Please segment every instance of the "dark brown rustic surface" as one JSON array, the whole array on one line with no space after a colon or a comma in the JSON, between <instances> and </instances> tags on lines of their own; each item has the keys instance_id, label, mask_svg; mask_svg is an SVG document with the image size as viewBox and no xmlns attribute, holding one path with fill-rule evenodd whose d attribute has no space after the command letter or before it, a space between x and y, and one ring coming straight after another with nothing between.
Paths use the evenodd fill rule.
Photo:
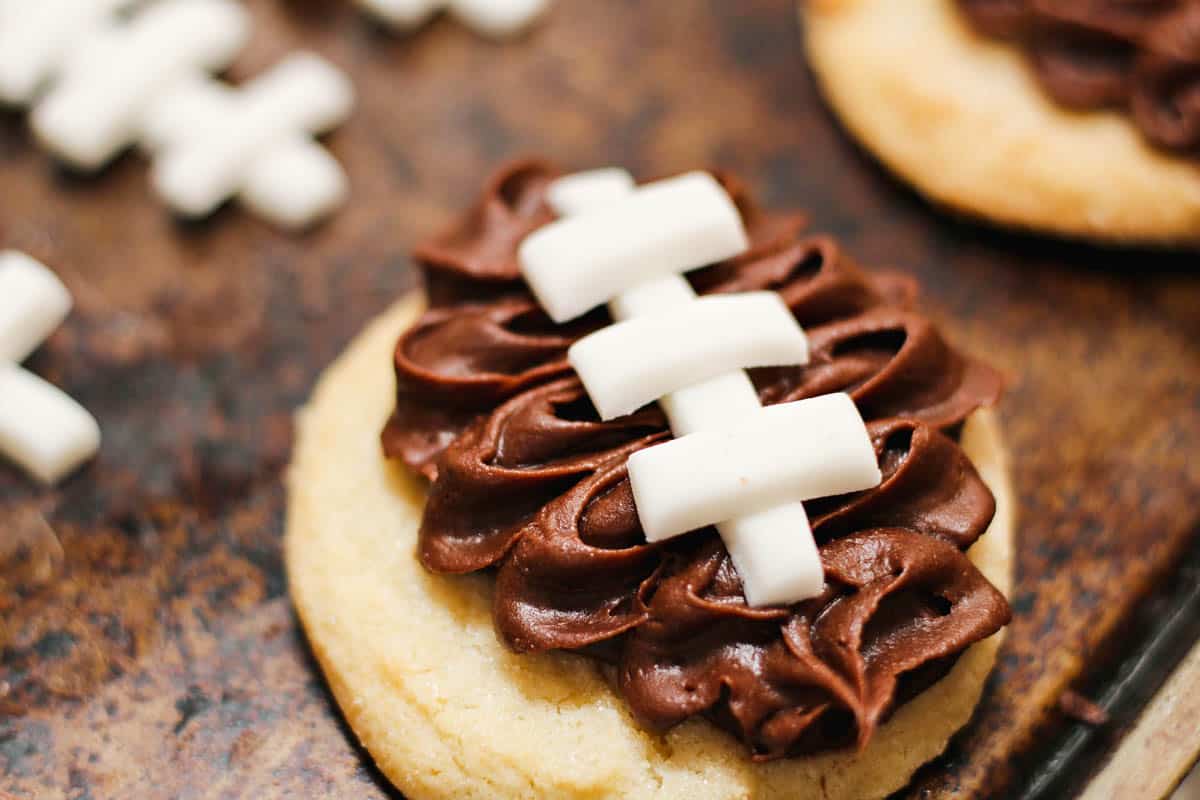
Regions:
<instances>
[{"instance_id":1,"label":"dark brown rustic surface","mask_svg":"<svg viewBox=\"0 0 1200 800\"><path fill-rule=\"evenodd\" d=\"M1040 749L1059 691L1075 680L1093 653L1122 645L1113 633L1133 601L1186 545L1200 513L1200 275L1197 256L1118 255L986 231L936 215L848 144L823 111L801 60L791 0L561 0L545 25L519 44L494 47L446 20L407 40L381 35L341 2L251 0L258 29L238 75L250 74L297 45L312 46L347 67L362 93L360 112L330 142L354 181L353 206L308 238L284 238L234 209L199 227L172 224L149 194L145 163L130 155L97 179L64 176L33 148L18 115L0 116L0 244L26 250L56 266L77 296L78 312L30 364L82 400L100 419L107 438L99 461L56 491L40 490L0 464L0 796L57 798L382 797L388 794L338 719L287 607L279 547L284 507L279 478L290 448L290 416L317 375L362 324L413 283L406 250L472 198L488 168L511 154L540 151L576 168L619 162L646 176L717 163L743 172L775 204L800 204L866 263L910 268L926 282L926 304L963 345L1001 365L1014 379L1001 411L1014 458L1022 521L1014 622L986 700L973 727L913 795L993 797Z\"/></svg>"}]
</instances>

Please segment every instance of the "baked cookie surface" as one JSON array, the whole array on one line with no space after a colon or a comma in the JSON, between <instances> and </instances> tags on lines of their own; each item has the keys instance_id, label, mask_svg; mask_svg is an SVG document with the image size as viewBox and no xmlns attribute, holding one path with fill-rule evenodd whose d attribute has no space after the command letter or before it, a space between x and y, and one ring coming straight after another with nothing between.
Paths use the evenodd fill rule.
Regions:
<instances>
[{"instance_id":1,"label":"baked cookie surface","mask_svg":"<svg viewBox=\"0 0 1200 800\"><path fill-rule=\"evenodd\" d=\"M289 473L286 557L292 597L321 666L348 721L387 777L411 798L622 798L882 798L902 787L918 767L941 752L949 738L970 719L1000 644L1001 633L972 646L942 680L899 709L861 754L843 751L766 763L750 762L737 741L703 720L692 720L659 737L639 728L594 661L571 654L516 655L498 641L491 618L492 579L486 575L444 576L425 571L415 553L424 497L423 481L380 454L378 432L394 407L395 387L390 361L396 338L423 310L416 294L398 303L369 326L325 374L298 420L294 460ZM997 499L997 513L990 529L969 553L989 581L1007 594L1012 584L1013 506L998 429L991 413L983 410L968 420L962 443Z\"/></svg>"},{"instance_id":2,"label":"baked cookie surface","mask_svg":"<svg viewBox=\"0 0 1200 800\"><path fill-rule=\"evenodd\" d=\"M1073 112L1058 106L1037 84L1019 48L975 34L951 0L809 0L803 4L807 53L827 99L850 132L888 167L937 203L996 222L1055 234L1123 244L1172 244L1200 242L1200 165L1152 148L1126 116L1116 111Z\"/></svg>"}]
</instances>

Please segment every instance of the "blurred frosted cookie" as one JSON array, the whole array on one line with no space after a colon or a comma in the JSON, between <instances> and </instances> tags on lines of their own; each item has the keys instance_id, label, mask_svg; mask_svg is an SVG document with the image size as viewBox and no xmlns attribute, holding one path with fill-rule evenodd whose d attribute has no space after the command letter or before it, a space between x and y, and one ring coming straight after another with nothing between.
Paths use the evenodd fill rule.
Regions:
<instances>
[{"instance_id":1,"label":"blurred frosted cookie","mask_svg":"<svg viewBox=\"0 0 1200 800\"><path fill-rule=\"evenodd\" d=\"M808 56L827 98L849 130L883 162L935 202L1000 223L1061 235L1122 244L1175 244L1200 242L1200 0L1153 0L1119 3L1068 3L1045 0L809 0L803 4Z\"/></svg>"}]
</instances>

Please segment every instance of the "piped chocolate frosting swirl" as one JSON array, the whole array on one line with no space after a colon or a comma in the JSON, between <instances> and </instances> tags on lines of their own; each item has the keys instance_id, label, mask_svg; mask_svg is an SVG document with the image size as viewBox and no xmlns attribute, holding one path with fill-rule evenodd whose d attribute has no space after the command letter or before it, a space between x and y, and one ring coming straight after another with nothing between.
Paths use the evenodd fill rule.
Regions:
<instances>
[{"instance_id":1,"label":"piped chocolate frosting swirl","mask_svg":"<svg viewBox=\"0 0 1200 800\"><path fill-rule=\"evenodd\" d=\"M495 571L494 622L501 639L516 651L571 650L602 661L639 722L659 731L701 714L742 740L756 759L780 758L866 741L896 707L941 677L968 646L998 631L1011 618L1007 602L963 553L988 528L995 500L955 440L962 420L1002 391L998 373L952 348L928 319L912 309L916 285L902 276L864 272L827 237L804 235L804 215L767 213L732 176L718 176L741 211L752 243L749 253L688 276L700 293L777 290L810 337L811 364L751 372L764 404L841 391L850 393L867 422L885 479L872 490L806 503L828 577L823 595L792 607L750 608L720 538L710 527L658 545L645 542L624 466L628 455L672 436L656 405L608 422L600 421L565 357L571 342L611 321L602 309L566 326L551 323L519 281L515 250L522 237L552 219L544 194L556 171L540 162L524 161L503 168L488 184L476 207L444 234L416 250L430 288L431 308L396 346L397 406L382 435L384 451L432 481L419 537L419 558L428 569L444 573Z\"/></svg>"},{"instance_id":2,"label":"piped chocolate frosting swirl","mask_svg":"<svg viewBox=\"0 0 1200 800\"><path fill-rule=\"evenodd\" d=\"M1200 0L956 0L975 28L986 35L1010 39L1024 48L1037 79L1054 100L1068 108L1086 110L1109 108L1126 111L1146 139L1157 148L1193 158L1200 156Z\"/></svg>"}]
</instances>

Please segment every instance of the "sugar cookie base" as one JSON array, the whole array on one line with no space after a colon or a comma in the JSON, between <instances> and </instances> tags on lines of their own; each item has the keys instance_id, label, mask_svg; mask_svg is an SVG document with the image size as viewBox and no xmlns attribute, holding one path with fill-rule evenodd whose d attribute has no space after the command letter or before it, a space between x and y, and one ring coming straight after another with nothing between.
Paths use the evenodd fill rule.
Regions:
<instances>
[{"instance_id":1,"label":"sugar cookie base","mask_svg":"<svg viewBox=\"0 0 1200 800\"><path fill-rule=\"evenodd\" d=\"M1017 47L976 36L949 0L810 0L803 2L807 53L826 97L851 132L888 167L936 202L1004 224L1062 235L1123 244L1200 243L1200 164L1152 149L1123 114L1113 111L1075 113L1058 107L1038 85Z\"/></svg>"},{"instance_id":2,"label":"sugar cookie base","mask_svg":"<svg viewBox=\"0 0 1200 800\"><path fill-rule=\"evenodd\" d=\"M292 596L315 653L345 717L387 777L412 800L524 798L688 798L692 800L759 798L846 800L884 797L903 786L920 765L941 753L951 735L969 720L1001 642L999 634L972 647L944 679L896 713L861 756L848 751L758 765L749 761L739 743L703 720L694 720L661 737L640 730L592 661L569 654L515 655L499 644L490 615L491 577L479 575L453 577L430 574L417 562L414 545L425 494L419 479L381 457L378 434L394 403L391 355L397 336L421 311L421 298L411 294L369 325L321 379L308 406L299 413L295 456L288 475L286 558ZM1013 503L997 424L989 412L969 421L964 444L997 496L999 509L991 530L971 551L971 557L1004 593L1010 592L1012 562Z\"/></svg>"}]
</instances>

